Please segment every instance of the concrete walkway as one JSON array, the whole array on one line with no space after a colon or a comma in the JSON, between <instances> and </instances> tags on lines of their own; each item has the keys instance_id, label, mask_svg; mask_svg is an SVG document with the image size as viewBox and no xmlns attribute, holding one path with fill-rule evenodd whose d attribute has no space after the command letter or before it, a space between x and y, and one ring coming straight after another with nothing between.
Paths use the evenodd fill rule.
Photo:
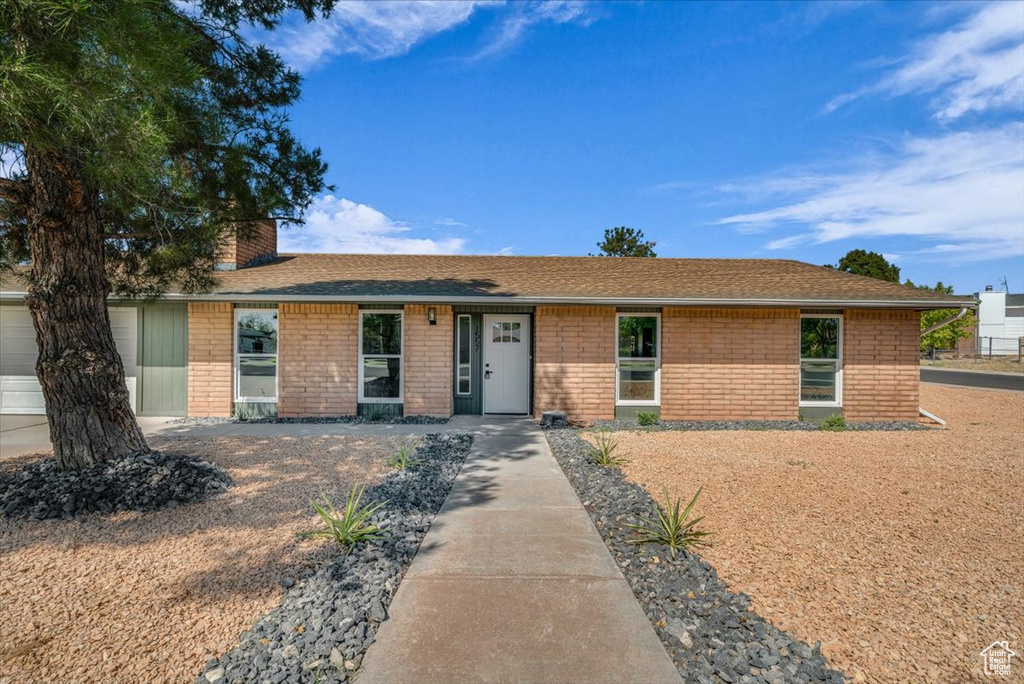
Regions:
<instances>
[{"instance_id":1,"label":"concrete walkway","mask_svg":"<svg viewBox=\"0 0 1024 684\"><path fill-rule=\"evenodd\" d=\"M489 419L474 430L470 424L457 426L476 435L472 451L423 542L390 607L390 618L382 625L357 677L359 684L459 684L472 682L589 683L638 682L680 684L681 678L576 495L552 455L542 433L531 419Z\"/></svg>"}]
</instances>

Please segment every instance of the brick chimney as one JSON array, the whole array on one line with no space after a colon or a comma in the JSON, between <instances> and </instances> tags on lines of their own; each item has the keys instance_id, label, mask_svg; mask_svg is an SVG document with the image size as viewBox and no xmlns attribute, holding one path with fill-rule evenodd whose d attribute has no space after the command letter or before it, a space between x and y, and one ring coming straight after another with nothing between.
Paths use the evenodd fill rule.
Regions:
<instances>
[{"instance_id":1,"label":"brick chimney","mask_svg":"<svg viewBox=\"0 0 1024 684\"><path fill-rule=\"evenodd\" d=\"M225 237L216 270L234 270L262 264L277 258L277 225L274 219L265 219L248 225L244 230L229 234Z\"/></svg>"}]
</instances>

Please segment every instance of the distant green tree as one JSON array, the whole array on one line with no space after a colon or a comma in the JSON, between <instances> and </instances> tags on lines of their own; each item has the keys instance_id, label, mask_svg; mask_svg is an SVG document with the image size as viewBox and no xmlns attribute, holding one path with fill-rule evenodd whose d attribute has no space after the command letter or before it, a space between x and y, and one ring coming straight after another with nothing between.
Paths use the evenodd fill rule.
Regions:
<instances>
[{"instance_id":1,"label":"distant green tree","mask_svg":"<svg viewBox=\"0 0 1024 684\"><path fill-rule=\"evenodd\" d=\"M600 251L599 256L633 257L657 257L653 249L657 243L653 241L646 241L641 230L621 226L610 229L606 229L604 233L604 240L596 244Z\"/></svg>"},{"instance_id":2,"label":"distant green tree","mask_svg":"<svg viewBox=\"0 0 1024 684\"><path fill-rule=\"evenodd\" d=\"M955 349L959 339L970 337L970 329L976 325L977 321L974 312L969 312L967 316L925 335L921 335L920 348L923 353L935 349ZM960 309L942 309L923 312L921 316L921 329L923 330L932 325L957 314ZM954 289L952 285L944 285L940 280L935 287L914 284L911 280L907 279L903 285L946 294L953 294Z\"/></svg>"},{"instance_id":3,"label":"distant green tree","mask_svg":"<svg viewBox=\"0 0 1024 684\"><path fill-rule=\"evenodd\" d=\"M881 254L860 249L853 249L842 257L834 268L841 271L869 277L889 282L899 283L900 277L900 268L886 260Z\"/></svg>"}]
</instances>

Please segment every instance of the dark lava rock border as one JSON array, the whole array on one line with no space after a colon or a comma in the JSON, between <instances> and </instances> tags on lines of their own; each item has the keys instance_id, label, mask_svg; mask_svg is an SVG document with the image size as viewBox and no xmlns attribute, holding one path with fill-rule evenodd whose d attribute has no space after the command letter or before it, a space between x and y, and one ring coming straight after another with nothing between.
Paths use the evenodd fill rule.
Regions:
<instances>
[{"instance_id":1,"label":"dark lava rock border","mask_svg":"<svg viewBox=\"0 0 1024 684\"><path fill-rule=\"evenodd\" d=\"M563 429L546 432L550 447L657 632L684 681L695 684L743 684L842 683L846 680L842 672L830 669L820 650L820 643L813 648L782 631L752 611L749 596L731 591L708 563L694 554L680 553L672 562L667 546L650 544L640 545L626 543L636 535L626 524L638 522L637 514L649 516L655 503L645 489L628 481L619 469L596 465L586 456L586 444L575 430Z\"/></svg>"},{"instance_id":2,"label":"dark lava rock border","mask_svg":"<svg viewBox=\"0 0 1024 684\"><path fill-rule=\"evenodd\" d=\"M388 607L434 516L443 503L472 445L470 435L428 434L414 456L423 463L415 468L397 471L364 492L364 503L387 501L371 520L383 529L383 537L357 546L348 556L339 548L337 558L295 579L287 578L282 583L287 590L280 606L258 620L252 628L240 636L239 645L217 659L211 659L197 679L197 684L246 684L250 682L314 682L328 684L349 681L361 664L363 655L374 640L379 625L387 618ZM340 506L348 492L333 492L334 502Z\"/></svg>"},{"instance_id":3,"label":"dark lava rock border","mask_svg":"<svg viewBox=\"0 0 1024 684\"><path fill-rule=\"evenodd\" d=\"M445 417L423 415L372 417L352 415L342 415L340 416L278 417L259 417L249 418L227 417L192 417L169 420L167 424L194 425L211 425L229 423L252 424L353 424L434 425L443 425L448 423L450 419Z\"/></svg>"},{"instance_id":4,"label":"dark lava rock border","mask_svg":"<svg viewBox=\"0 0 1024 684\"><path fill-rule=\"evenodd\" d=\"M0 479L0 514L11 517L27 517L37 519L63 518L68 519L87 513L112 513L118 511L153 511L201 501L221 493L234 483L231 477L220 466L194 457L160 452L152 452L141 456L131 456L109 461L81 470L60 471L54 458L45 458Z\"/></svg>"},{"instance_id":5,"label":"dark lava rock border","mask_svg":"<svg viewBox=\"0 0 1024 684\"><path fill-rule=\"evenodd\" d=\"M829 431L821 427L821 422L803 421L784 421L750 420L728 421L663 421L647 426L642 426L635 420L596 420L593 425L593 429L640 431L711 431L734 430L765 431L775 430L790 431ZM926 431L936 429L927 425L905 421L891 421L887 422L848 422L842 431Z\"/></svg>"}]
</instances>

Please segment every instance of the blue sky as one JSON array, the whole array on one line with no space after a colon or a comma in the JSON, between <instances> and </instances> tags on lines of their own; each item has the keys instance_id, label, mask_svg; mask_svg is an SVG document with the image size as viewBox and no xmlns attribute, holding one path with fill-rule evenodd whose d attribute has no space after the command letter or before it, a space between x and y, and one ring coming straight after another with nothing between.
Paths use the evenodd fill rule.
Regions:
<instances>
[{"instance_id":1,"label":"blue sky","mask_svg":"<svg viewBox=\"0 0 1024 684\"><path fill-rule=\"evenodd\" d=\"M293 20L263 39L304 75L303 101L291 111L297 135L324 151L335 192L317 199L305 227L282 230L282 250L441 253L587 254L608 227L626 225L642 229L663 257L769 257L833 263L850 248L886 253L914 282L951 282L963 293L1008 279L1011 291L1024 291L1024 3L812 3L342 2L333 16L308 25Z\"/></svg>"}]
</instances>

